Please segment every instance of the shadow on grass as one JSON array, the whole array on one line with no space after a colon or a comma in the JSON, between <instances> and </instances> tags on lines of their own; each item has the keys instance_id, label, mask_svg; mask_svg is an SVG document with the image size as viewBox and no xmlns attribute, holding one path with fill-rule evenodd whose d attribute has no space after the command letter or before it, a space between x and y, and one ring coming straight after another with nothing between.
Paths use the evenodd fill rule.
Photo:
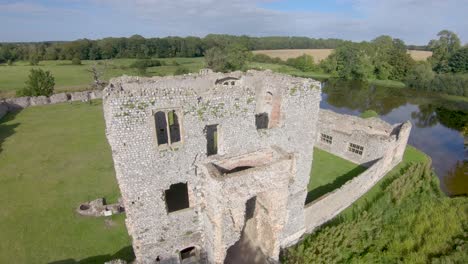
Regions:
<instances>
[{"instance_id":1,"label":"shadow on grass","mask_svg":"<svg viewBox=\"0 0 468 264\"><path fill-rule=\"evenodd\" d=\"M306 199L306 204L307 204L328 193L337 189L343 185L348 181L352 179L363 172L368 168L360 166L338 177L331 183L324 185L318 187L308 192Z\"/></svg>"},{"instance_id":2,"label":"shadow on grass","mask_svg":"<svg viewBox=\"0 0 468 264\"><path fill-rule=\"evenodd\" d=\"M2 145L3 143L6 139L7 138L15 133L15 129L20 125L19 123L9 124L7 126L6 122L10 121L15 119L15 116L21 111L14 111L16 112L11 112L7 114L2 118L0 120L0 154L2 151Z\"/></svg>"},{"instance_id":3,"label":"shadow on grass","mask_svg":"<svg viewBox=\"0 0 468 264\"><path fill-rule=\"evenodd\" d=\"M50 262L48 263L51 264L101 264L111 260L120 259L130 262L134 260L136 258L135 257L132 246L128 246L123 248L114 254L112 255L102 255L90 257L77 261L73 259L68 259Z\"/></svg>"}]
</instances>

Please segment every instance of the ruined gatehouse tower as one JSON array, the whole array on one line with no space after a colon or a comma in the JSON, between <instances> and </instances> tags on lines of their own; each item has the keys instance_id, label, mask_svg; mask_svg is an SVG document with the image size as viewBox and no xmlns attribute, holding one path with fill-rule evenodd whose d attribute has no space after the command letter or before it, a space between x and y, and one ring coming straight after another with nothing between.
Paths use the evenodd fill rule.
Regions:
<instances>
[{"instance_id":1,"label":"ruined gatehouse tower","mask_svg":"<svg viewBox=\"0 0 468 264\"><path fill-rule=\"evenodd\" d=\"M244 235L248 235L250 240L268 259L277 260L280 248L296 242L305 231L304 204L306 197L319 112L320 93L320 82L264 71L233 72L228 74L216 73L206 70L199 74L169 77L142 78L125 76L111 80L103 95L107 137L112 149L116 173L127 215L126 224L133 241L134 252L139 263L223 263L229 251Z\"/></svg>"}]
</instances>

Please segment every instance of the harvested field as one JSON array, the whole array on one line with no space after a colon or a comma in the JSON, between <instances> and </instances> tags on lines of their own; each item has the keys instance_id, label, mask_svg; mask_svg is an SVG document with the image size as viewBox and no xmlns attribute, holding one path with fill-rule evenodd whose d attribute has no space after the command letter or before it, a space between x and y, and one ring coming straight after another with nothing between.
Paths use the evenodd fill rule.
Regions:
<instances>
[{"instance_id":1,"label":"harvested field","mask_svg":"<svg viewBox=\"0 0 468 264\"><path fill-rule=\"evenodd\" d=\"M314 57L315 62L319 62L329 56L334 49L282 49L280 50L257 50L252 52L255 54L264 54L274 58L278 57L283 60L286 60L290 58L295 58L300 56L304 54L310 55ZM418 60L425 60L433 54L429 51L409 50L409 52L413 59Z\"/></svg>"},{"instance_id":2,"label":"harvested field","mask_svg":"<svg viewBox=\"0 0 468 264\"><path fill-rule=\"evenodd\" d=\"M430 51L411 50L408 51L414 60L418 61L425 60L431 56L432 56L432 52Z\"/></svg>"},{"instance_id":3,"label":"harvested field","mask_svg":"<svg viewBox=\"0 0 468 264\"><path fill-rule=\"evenodd\" d=\"M283 60L286 60L290 58L295 58L300 56L304 54L310 55L314 57L315 62L318 62L324 59L330 55L333 50L334 49L282 49L280 50L257 50L252 52L255 54L264 54L274 58L278 57Z\"/></svg>"}]
</instances>

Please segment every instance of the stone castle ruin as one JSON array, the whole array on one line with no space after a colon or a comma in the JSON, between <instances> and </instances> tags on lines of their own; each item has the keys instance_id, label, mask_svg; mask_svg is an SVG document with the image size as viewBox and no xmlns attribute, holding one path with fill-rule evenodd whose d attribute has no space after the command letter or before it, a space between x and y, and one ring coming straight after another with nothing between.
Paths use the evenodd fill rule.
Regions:
<instances>
[{"instance_id":1,"label":"stone castle ruin","mask_svg":"<svg viewBox=\"0 0 468 264\"><path fill-rule=\"evenodd\" d=\"M236 257L247 255L244 241L256 249L265 261L274 262L278 260L280 249L296 243L302 236L333 217L361 195L401 160L411 127L408 123L392 126L374 118L367 120L337 114L319 109L321 95L320 82L264 71L236 72L225 74L205 70L196 75L145 78L125 76L111 80L104 91L103 100L107 137L112 149L116 173L126 212L126 226L133 240L133 247L138 263L233 263ZM314 145L347 159L368 166L368 170L329 195L305 206ZM354 192L351 197L343 197L347 192Z\"/></svg>"}]
</instances>

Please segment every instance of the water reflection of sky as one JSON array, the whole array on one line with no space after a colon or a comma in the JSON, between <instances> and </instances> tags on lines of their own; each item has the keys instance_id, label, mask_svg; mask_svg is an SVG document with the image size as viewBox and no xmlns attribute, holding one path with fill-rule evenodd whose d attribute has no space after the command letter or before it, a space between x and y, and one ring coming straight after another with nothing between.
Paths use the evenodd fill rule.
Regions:
<instances>
[{"instance_id":1,"label":"water reflection of sky","mask_svg":"<svg viewBox=\"0 0 468 264\"><path fill-rule=\"evenodd\" d=\"M412 113L421 113L418 105L408 103L391 110L388 114L381 116L382 119L392 124L399 123L409 120L412 122L413 126L409 139L409 143L428 154L432 158L434 168L442 183L444 182L443 178L447 175L448 171L455 167L457 161L462 161L465 155L464 144L464 140L459 131L443 126L438 121L424 127L417 127L418 120L412 117ZM320 106L324 109L328 109L343 114L359 115L361 111L350 109L346 107L336 107L328 103L328 95L323 93ZM441 184L443 189L446 187Z\"/></svg>"}]
</instances>

